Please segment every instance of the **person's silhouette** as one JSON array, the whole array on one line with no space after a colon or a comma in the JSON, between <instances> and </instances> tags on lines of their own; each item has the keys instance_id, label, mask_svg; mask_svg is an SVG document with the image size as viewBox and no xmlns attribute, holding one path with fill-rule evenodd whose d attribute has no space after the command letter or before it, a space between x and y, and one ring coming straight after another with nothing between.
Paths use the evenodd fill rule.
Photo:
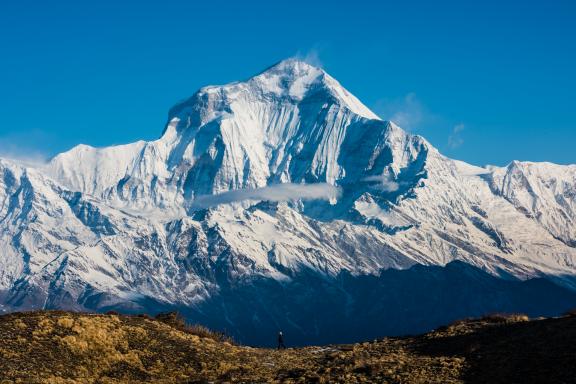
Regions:
<instances>
[{"instance_id":1,"label":"person's silhouette","mask_svg":"<svg viewBox=\"0 0 576 384\"><path fill-rule=\"evenodd\" d=\"M282 331L280 331L278 335L278 350L282 349L286 349L286 347L284 343L284 337Z\"/></svg>"}]
</instances>

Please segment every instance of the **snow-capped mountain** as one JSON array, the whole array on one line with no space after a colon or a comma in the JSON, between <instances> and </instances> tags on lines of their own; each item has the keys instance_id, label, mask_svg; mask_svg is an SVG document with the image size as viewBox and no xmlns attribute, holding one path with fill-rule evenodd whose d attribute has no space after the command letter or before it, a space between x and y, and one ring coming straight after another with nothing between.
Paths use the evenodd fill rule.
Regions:
<instances>
[{"instance_id":1,"label":"snow-capped mountain","mask_svg":"<svg viewBox=\"0 0 576 384\"><path fill-rule=\"evenodd\" d=\"M102 148L81 145L57 156L43 167L29 168L8 160L0 160L0 302L6 310L39 307L70 307L78 309L120 308L137 311L153 301L156 307L200 308L206 301L222 306L232 288L258 281L284 285L297 281L303 273L330 281L347 272L353 276L378 275L385 269L407 269L415 265L442 266L458 259L497 278L524 280L540 276L576 291L576 166L514 162L503 168L481 168L442 156L426 139L406 132L392 122L383 121L323 70L294 59L283 61L247 81L203 88L171 109L167 124L159 140Z\"/></svg>"}]
</instances>

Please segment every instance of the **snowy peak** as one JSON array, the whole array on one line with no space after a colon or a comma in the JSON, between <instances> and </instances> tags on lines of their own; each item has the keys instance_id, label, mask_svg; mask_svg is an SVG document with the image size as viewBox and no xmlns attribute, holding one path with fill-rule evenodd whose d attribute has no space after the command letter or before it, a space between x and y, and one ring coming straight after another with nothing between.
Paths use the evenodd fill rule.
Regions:
<instances>
[{"instance_id":1,"label":"snowy peak","mask_svg":"<svg viewBox=\"0 0 576 384\"><path fill-rule=\"evenodd\" d=\"M68 188L107 200L117 206L168 208L179 213L183 205L190 205L197 196L217 194L239 189L257 189L280 183L326 183L334 185L345 178L358 177L367 172L371 175L383 171L390 161L398 163L396 169L406 166L414 150L405 150L404 145L411 146L411 141L401 129L380 119L322 69L294 59L288 59L245 81L202 88L190 98L172 108L167 125L160 140L103 148L79 146L54 158L48 166L48 172ZM348 150L353 147L362 152L359 163L348 157ZM393 144L392 154L385 148ZM388 142L394 136L395 143Z\"/></svg>"},{"instance_id":2,"label":"snowy peak","mask_svg":"<svg viewBox=\"0 0 576 384\"><path fill-rule=\"evenodd\" d=\"M322 69L297 59L286 59L269 68L260 74L250 79L248 82L256 83L262 89L279 96L288 96L298 101L304 100L304 98L322 90L326 90L340 102L354 113L360 116L370 119L378 119L380 118L364 105L353 95L349 92L336 80Z\"/></svg>"},{"instance_id":3,"label":"snowy peak","mask_svg":"<svg viewBox=\"0 0 576 384\"><path fill-rule=\"evenodd\" d=\"M303 103L312 102L322 99L327 106L335 104L361 117L369 119L381 119L343 87L340 83L323 70L317 67L296 59L288 59L282 61L253 77L243 82L235 82L220 86L211 86L203 87L190 98L175 106L169 113L169 122L174 119L185 120L187 126L196 126L205 124L210 120L227 117L232 112L231 105L240 103L244 109L249 104L259 103L297 105Z\"/></svg>"},{"instance_id":4,"label":"snowy peak","mask_svg":"<svg viewBox=\"0 0 576 384\"><path fill-rule=\"evenodd\" d=\"M308 64L304 62L293 59L287 59L276 64L259 74L248 80L248 83L252 83L256 87L261 89L266 93L270 93L279 96L284 96L292 98L296 100L302 100L310 89L316 86L322 85L324 79L327 74L321 69Z\"/></svg>"}]
</instances>

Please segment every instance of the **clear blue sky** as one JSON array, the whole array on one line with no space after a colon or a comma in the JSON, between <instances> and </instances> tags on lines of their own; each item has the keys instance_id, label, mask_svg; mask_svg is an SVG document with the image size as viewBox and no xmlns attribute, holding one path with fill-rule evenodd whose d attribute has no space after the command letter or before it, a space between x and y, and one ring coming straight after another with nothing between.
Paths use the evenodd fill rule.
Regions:
<instances>
[{"instance_id":1,"label":"clear blue sky","mask_svg":"<svg viewBox=\"0 0 576 384\"><path fill-rule=\"evenodd\" d=\"M316 61L384 119L394 117L412 131L423 135L447 155L477 164L505 164L514 159L576 164L576 1L364 1L146 1L3 1L0 7L0 153L47 157L79 143L101 146L159 137L170 106L194 93L199 87L247 78L281 59L297 55Z\"/></svg>"}]
</instances>

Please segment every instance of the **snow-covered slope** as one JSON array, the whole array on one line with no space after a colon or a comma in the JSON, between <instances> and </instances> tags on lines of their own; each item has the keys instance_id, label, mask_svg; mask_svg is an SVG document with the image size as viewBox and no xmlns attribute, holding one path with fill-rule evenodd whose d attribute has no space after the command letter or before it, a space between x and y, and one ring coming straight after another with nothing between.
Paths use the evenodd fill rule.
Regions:
<instances>
[{"instance_id":1,"label":"snow-covered slope","mask_svg":"<svg viewBox=\"0 0 576 384\"><path fill-rule=\"evenodd\" d=\"M498 194L504 197L520 211L528 217L535 219L554 236L572 247L576 247L576 165L562 166L550 163L519 162L515 161L505 168L495 170L492 174L492 189Z\"/></svg>"},{"instance_id":2,"label":"snow-covered slope","mask_svg":"<svg viewBox=\"0 0 576 384\"><path fill-rule=\"evenodd\" d=\"M171 109L166 127L158 140L103 148L81 145L55 157L42 169L30 169L8 161L0 161L0 302L5 308L50 307L99 308L118 305L135 308L147 300L168 305L193 306L235 284L259 277L282 283L305 271L331 279L346 270L354 275L377 274L384 268L405 269L415 264L444 265L454 260L464 261L496 276L525 278L545 276L576 290L576 167L516 162L505 168L481 168L444 157L422 137L407 133L393 123L380 119L323 70L296 60L286 60L244 82L206 87Z\"/></svg>"}]
</instances>

